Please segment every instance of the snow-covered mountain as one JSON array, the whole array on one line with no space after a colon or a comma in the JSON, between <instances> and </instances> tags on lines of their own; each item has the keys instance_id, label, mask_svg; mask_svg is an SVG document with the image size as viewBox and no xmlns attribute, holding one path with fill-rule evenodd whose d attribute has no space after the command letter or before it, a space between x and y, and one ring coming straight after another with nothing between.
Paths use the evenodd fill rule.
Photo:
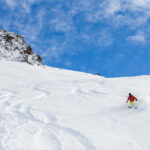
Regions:
<instances>
[{"instance_id":1,"label":"snow-covered mountain","mask_svg":"<svg viewBox=\"0 0 150 150\"><path fill-rule=\"evenodd\" d=\"M17 61L22 62L26 62L30 64L41 64L42 62L42 60L40 56L39 55L32 52L32 48L27 44L25 43L24 38L17 34L3 30L0 29L0 59L5 60Z\"/></svg>"},{"instance_id":2,"label":"snow-covered mountain","mask_svg":"<svg viewBox=\"0 0 150 150\"><path fill-rule=\"evenodd\" d=\"M0 61L0 150L149 150L150 148L150 87L150 76L140 76L128 78L106 78L88 74L53 68L49 67L35 66L20 62ZM129 109L125 102L129 92L133 93L138 99L138 109Z\"/></svg>"}]
</instances>

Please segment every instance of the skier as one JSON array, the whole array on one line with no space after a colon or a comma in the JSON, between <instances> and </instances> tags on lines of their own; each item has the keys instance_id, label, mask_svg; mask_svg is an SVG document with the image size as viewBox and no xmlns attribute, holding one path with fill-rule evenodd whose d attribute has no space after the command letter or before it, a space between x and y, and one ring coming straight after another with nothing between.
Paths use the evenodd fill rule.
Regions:
<instances>
[{"instance_id":1,"label":"skier","mask_svg":"<svg viewBox=\"0 0 150 150\"><path fill-rule=\"evenodd\" d=\"M126 102L127 104L129 100L130 102L128 107L131 108L135 105L134 103L135 99L137 102L137 98L130 93L129 92L129 96ZM135 108L137 108L136 105Z\"/></svg>"}]
</instances>

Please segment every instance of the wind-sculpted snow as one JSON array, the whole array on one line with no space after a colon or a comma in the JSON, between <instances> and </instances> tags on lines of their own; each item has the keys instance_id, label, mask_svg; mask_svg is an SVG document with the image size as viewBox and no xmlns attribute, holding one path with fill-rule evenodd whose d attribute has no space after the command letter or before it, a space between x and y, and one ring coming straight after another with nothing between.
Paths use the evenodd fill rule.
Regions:
<instances>
[{"instance_id":1,"label":"wind-sculpted snow","mask_svg":"<svg viewBox=\"0 0 150 150\"><path fill-rule=\"evenodd\" d=\"M150 113L150 93L149 88L150 77L148 76L129 78L108 79L87 74L46 67L29 66L23 63L9 62L0 62L0 125L0 150L113 150L149 150L150 128L149 130L150 121L149 117ZM129 91L139 98L138 109L128 109L125 103ZM11 75L7 73L7 70L11 70L12 67Z\"/></svg>"},{"instance_id":2,"label":"wind-sculpted snow","mask_svg":"<svg viewBox=\"0 0 150 150\"><path fill-rule=\"evenodd\" d=\"M79 149L91 150L95 150L95 147L91 144L90 143L89 139L86 137L81 133L77 131L67 127L61 126L56 122L57 118L52 114L48 114L48 116L41 111L36 108L32 108L32 106L27 104L24 103L26 102L10 102L11 100L11 96L14 96L14 94L10 92L1 95L2 100L1 107L1 108L5 107L5 108L1 113L3 117L2 118L0 126L6 132L1 134L2 137L1 142L1 147L3 147L3 149L13 149L11 150L20 149L35 149L40 150L42 149L47 150L51 149L56 150L62 150L63 148L61 144L64 135L67 138L73 138L73 141L79 145ZM31 144L32 142L32 147L31 145L27 146L24 142L22 138L25 136L25 140ZM63 144L67 146L67 141ZM37 97L36 96L33 100L37 99ZM62 134L61 137L59 137L59 134ZM20 146L24 144L24 147ZM30 138L30 142L28 138ZM12 137L13 139L10 138Z\"/></svg>"}]
</instances>

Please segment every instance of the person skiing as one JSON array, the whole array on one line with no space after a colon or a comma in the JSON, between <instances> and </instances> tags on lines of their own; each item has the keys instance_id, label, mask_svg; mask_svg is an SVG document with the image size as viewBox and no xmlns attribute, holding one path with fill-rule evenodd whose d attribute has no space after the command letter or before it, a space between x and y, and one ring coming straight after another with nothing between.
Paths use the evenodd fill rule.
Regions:
<instances>
[{"instance_id":1,"label":"person skiing","mask_svg":"<svg viewBox=\"0 0 150 150\"><path fill-rule=\"evenodd\" d=\"M135 99L137 102L137 98L130 93L129 92L129 96L126 102L127 104L129 100L130 101L129 105L130 103L129 108L131 108L135 105L134 104Z\"/></svg>"}]
</instances>

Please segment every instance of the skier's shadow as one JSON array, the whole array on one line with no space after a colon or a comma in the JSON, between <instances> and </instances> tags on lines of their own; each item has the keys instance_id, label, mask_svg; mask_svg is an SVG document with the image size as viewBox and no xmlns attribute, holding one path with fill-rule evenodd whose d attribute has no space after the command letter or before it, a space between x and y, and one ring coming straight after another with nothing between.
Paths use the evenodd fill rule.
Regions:
<instances>
[{"instance_id":1,"label":"skier's shadow","mask_svg":"<svg viewBox=\"0 0 150 150\"><path fill-rule=\"evenodd\" d=\"M100 114L105 115L111 116L116 115L120 116L124 115L128 116L126 115L130 115L130 116L135 114L130 112L132 111L132 112L136 111L134 112L139 113L142 111L145 111L146 110L145 106L139 107L137 109L133 108L128 108L128 105L120 105L122 106L118 106L107 108L109 109L104 110L101 112L100 113Z\"/></svg>"}]
</instances>

